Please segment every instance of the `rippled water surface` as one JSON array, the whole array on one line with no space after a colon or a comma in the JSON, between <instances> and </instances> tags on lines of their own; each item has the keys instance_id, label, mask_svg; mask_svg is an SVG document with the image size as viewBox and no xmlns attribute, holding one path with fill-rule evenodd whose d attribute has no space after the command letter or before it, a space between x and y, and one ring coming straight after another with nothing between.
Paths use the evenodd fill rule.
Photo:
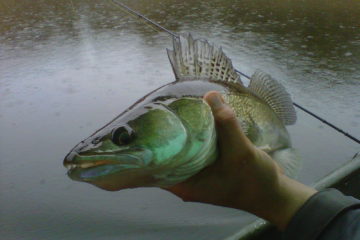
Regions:
<instances>
[{"instance_id":1,"label":"rippled water surface","mask_svg":"<svg viewBox=\"0 0 360 240\"><path fill-rule=\"evenodd\" d=\"M69 180L62 165L62 158L74 145L106 123L136 100L152 90L174 80L164 48L171 47L171 39L165 32L157 32L140 20L129 15L110 1L0 0L0 234L5 239L220 239L231 236L255 218L237 210L192 203L185 203L166 192L154 188L106 192L89 185ZM360 132L360 1L342 1L308 0L304 1L226 0L221 1L133 0L123 2L175 32L188 32L222 46L236 68L250 75L258 68L271 74L284 84L296 102L306 107L359 138ZM298 123L289 128L295 147L299 149L305 163L299 177L301 181L310 184L321 178L347 161L360 150L360 146L299 110Z\"/></svg>"}]
</instances>

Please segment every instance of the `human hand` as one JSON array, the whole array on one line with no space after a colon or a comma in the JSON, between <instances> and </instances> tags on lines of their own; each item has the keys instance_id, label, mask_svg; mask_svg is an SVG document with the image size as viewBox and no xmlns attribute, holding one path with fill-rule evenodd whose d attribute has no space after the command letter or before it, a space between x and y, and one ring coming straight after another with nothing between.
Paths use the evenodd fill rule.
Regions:
<instances>
[{"instance_id":1,"label":"human hand","mask_svg":"<svg viewBox=\"0 0 360 240\"><path fill-rule=\"evenodd\" d=\"M167 188L166 189L186 201L200 202L245 210L268 220L276 225L283 230L297 210L309 197L315 193L315 190L305 186L285 176L282 170L272 158L263 151L255 147L242 131L235 114L229 106L225 104L220 94L216 92L209 92L204 97L212 109L216 125L220 155L216 162L204 169L200 172L186 181Z\"/></svg>"}]
</instances>

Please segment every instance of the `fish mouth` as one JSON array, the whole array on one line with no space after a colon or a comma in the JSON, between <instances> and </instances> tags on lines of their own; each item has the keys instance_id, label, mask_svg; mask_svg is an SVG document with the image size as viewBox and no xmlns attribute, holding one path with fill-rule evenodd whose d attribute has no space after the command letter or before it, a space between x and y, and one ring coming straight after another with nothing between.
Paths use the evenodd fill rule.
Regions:
<instances>
[{"instance_id":1,"label":"fish mouth","mask_svg":"<svg viewBox=\"0 0 360 240\"><path fill-rule=\"evenodd\" d=\"M109 153L84 153L70 152L65 158L63 163L64 167L68 169L67 175L72 179L78 181L83 181L87 182L92 181L98 178L102 178L108 175L121 172L128 170L144 167L148 165L151 161L152 157L152 152L146 149L138 149L130 149Z\"/></svg>"},{"instance_id":2,"label":"fish mouth","mask_svg":"<svg viewBox=\"0 0 360 240\"><path fill-rule=\"evenodd\" d=\"M119 163L115 163L111 161L103 160L99 160L95 162L80 162L68 163L64 163L64 167L68 169L69 171L77 168L84 169L95 167L108 164L121 164Z\"/></svg>"}]
</instances>

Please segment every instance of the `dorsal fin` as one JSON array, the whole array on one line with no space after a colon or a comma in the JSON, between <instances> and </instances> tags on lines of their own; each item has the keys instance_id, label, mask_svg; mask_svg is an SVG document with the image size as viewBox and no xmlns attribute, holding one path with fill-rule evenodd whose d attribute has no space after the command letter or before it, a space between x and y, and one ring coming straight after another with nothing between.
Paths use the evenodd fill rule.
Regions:
<instances>
[{"instance_id":1,"label":"dorsal fin","mask_svg":"<svg viewBox=\"0 0 360 240\"><path fill-rule=\"evenodd\" d=\"M240 77L233 68L231 60L224 54L221 48L210 45L207 41L196 39L195 41L189 33L186 37L181 36L178 38L173 38L173 50L167 49L169 59L171 64L177 81L200 80L227 81L237 83L242 85Z\"/></svg>"},{"instance_id":2,"label":"dorsal fin","mask_svg":"<svg viewBox=\"0 0 360 240\"><path fill-rule=\"evenodd\" d=\"M287 92L283 85L274 79L268 74L264 73L258 69L251 77L249 86L248 88L261 98L267 103L268 103L285 125L293 125L296 121L296 113L290 96Z\"/></svg>"}]
</instances>

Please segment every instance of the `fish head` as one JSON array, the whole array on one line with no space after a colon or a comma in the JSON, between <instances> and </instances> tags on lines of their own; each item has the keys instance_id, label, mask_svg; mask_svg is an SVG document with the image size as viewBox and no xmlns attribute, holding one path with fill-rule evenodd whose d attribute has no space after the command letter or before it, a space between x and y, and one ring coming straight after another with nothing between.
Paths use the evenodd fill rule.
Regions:
<instances>
[{"instance_id":1,"label":"fish head","mask_svg":"<svg viewBox=\"0 0 360 240\"><path fill-rule=\"evenodd\" d=\"M161 172L161 169L171 166L173 158L183 150L187 140L187 134L186 129L177 115L170 110L165 105L159 104L149 104L139 108L131 110L121 115L110 123L74 147L64 159L64 166L68 168L68 176L74 180L90 183L103 189L111 191L142 186L150 186L155 185L158 180L154 176L156 172Z\"/></svg>"}]
</instances>

